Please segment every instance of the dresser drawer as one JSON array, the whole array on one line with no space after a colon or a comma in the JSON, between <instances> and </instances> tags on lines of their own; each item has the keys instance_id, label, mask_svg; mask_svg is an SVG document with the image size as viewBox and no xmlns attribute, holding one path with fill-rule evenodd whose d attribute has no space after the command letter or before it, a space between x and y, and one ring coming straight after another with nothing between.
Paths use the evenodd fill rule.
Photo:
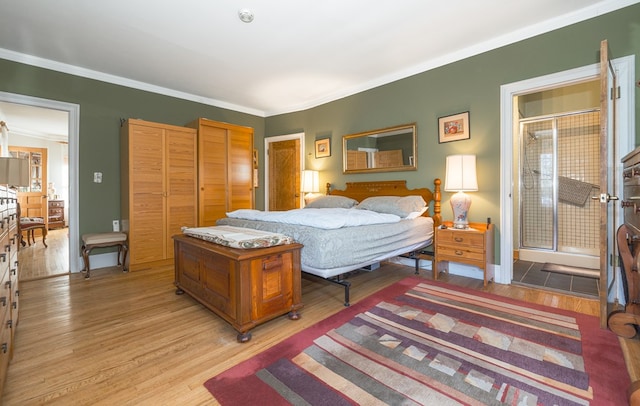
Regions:
<instances>
[{"instance_id":1,"label":"dresser drawer","mask_svg":"<svg viewBox=\"0 0 640 406\"><path fill-rule=\"evenodd\" d=\"M49 203L49 208L64 208L64 201L62 200L50 200Z\"/></svg>"},{"instance_id":2,"label":"dresser drawer","mask_svg":"<svg viewBox=\"0 0 640 406\"><path fill-rule=\"evenodd\" d=\"M635 229L636 232L640 232L640 186L632 185L624 185L624 194L622 207L623 207L625 223Z\"/></svg>"},{"instance_id":3,"label":"dresser drawer","mask_svg":"<svg viewBox=\"0 0 640 406\"><path fill-rule=\"evenodd\" d=\"M456 230L447 229L443 230L439 230L437 237L437 245L443 244L456 246L475 247L482 249L484 248L484 235L473 231Z\"/></svg>"}]
</instances>

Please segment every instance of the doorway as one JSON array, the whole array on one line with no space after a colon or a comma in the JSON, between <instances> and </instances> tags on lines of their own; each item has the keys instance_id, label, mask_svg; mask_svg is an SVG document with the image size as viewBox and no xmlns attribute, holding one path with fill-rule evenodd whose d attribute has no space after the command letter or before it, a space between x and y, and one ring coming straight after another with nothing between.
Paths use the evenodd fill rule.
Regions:
<instances>
[{"instance_id":1,"label":"doorway","mask_svg":"<svg viewBox=\"0 0 640 406\"><path fill-rule=\"evenodd\" d=\"M583 67L501 86L501 195L500 266L496 271L495 281L499 283L510 284L513 277L513 252L518 243L518 224L514 215L517 209L516 186L519 178L517 162L518 145L513 134L518 132L519 119L516 96L598 79L600 72L600 63ZM616 121L619 136L615 140L615 144L611 155L616 157L608 161L611 172L620 174L622 170L620 159L634 147L634 99L630 96L619 99ZM618 74L620 93L626 95L634 95L634 57L630 56L616 59L612 61ZM622 293L620 284L609 293L618 297ZM621 195L622 189L619 181L614 186L612 192Z\"/></svg>"},{"instance_id":2,"label":"doorway","mask_svg":"<svg viewBox=\"0 0 640 406\"><path fill-rule=\"evenodd\" d=\"M302 165L304 161L304 132L294 134L270 137L265 137L265 183L264 187L265 193L265 210L282 210L302 207L303 201L300 191L300 180ZM278 154L270 152L277 150L282 151ZM285 148L273 148L277 145L280 145ZM283 196L283 190L286 190L286 196ZM278 195L271 191L278 190Z\"/></svg>"},{"instance_id":3,"label":"doorway","mask_svg":"<svg viewBox=\"0 0 640 406\"><path fill-rule=\"evenodd\" d=\"M60 273L77 272L82 268L79 245L78 209L79 205L78 186L78 166L79 152L78 148L79 138L79 105L63 102L4 92L0 92L0 103L26 108L32 107L39 111L58 112L63 112L66 116L67 139L65 143L56 145L60 148L64 148L67 164L66 182L62 182L59 187L64 183L68 184L68 207L66 211L68 228L64 230L68 237L68 244L64 245L67 252L59 256L66 259L66 264L59 266L66 268ZM63 189L58 189L56 194L61 195ZM11 122L7 121L10 129L11 129Z\"/></svg>"},{"instance_id":4,"label":"doorway","mask_svg":"<svg viewBox=\"0 0 640 406\"><path fill-rule=\"evenodd\" d=\"M599 132L600 128L599 107L591 110L572 112L560 112L542 117L524 118L520 120L518 169L519 177L517 199L517 218L519 228L517 249L521 260L592 269L591 275L597 279L599 275L599 202L590 197L597 195L599 190L600 146ZM597 83L593 86L594 100L598 104L599 88Z\"/></svg>"}]
</instances>

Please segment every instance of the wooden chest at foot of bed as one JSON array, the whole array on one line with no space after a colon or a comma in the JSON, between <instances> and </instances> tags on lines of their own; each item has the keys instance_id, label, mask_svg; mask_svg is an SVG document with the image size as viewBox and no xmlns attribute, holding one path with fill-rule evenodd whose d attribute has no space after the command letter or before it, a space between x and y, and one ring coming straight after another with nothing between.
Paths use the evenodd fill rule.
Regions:
<instances>
[{"instance_id":1,"label":"wooden chest at foot of bed","mask_svg":"<svg viewBox=\"0 0 640 406\"><path fill-rule=\"evenodd\" d=\"M299 319L298 311L303 305L301 301L301 280L300 257L301 244L288 244L264 248L242 249L231 248L184 235L173 236L175 253L175 276L176 294L187 293L209 309L231 324L239 333L236 338L240 342L248 342L251 338L249 330L260 324L287 313L290 319Z\"/></svg>"}]
</instances>

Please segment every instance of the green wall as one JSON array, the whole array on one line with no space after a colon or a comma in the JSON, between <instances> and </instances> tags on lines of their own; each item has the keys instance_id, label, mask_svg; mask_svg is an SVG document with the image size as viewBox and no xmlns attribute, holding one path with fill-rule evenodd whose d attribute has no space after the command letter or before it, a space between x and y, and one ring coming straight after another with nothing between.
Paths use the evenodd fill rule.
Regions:
<instances>
[{"instance_id":1,"label":"green wall","mask_svg":"<svg viewBox=\"0 0 640 406\"><path fill-rule=\"evenodd\" d=\"M634 54L640 50L640 5L633 6L584 22L457 62L304 111L264 118L206 105L0 59L0 91L78 104L80 108L79 233L110 230L112 219L119 218L119 119L129 117L180 125L201 117L254 127L255 131L255 146L263 157L264 137L302 132L306 134L305 150L312 153L315 139L331 137L332 157L315 159L313 154L307 155L306 168L321 170L321 182L330 181L340 188L348 181L407 179L409 187L432 186L432 178L444 176L445 155L460 153L477 153L480 190L474 194L470 215L471 221L485 221L488 216L499 226L499 184L500 174L499 91L501 85L598 62L599 43L608 38L613 58ZM416 122L418 130L418 171L342 175L342 135ZM464 111L470 111L471 140L439 144L437 140L437 118ZM443 216L450 219L449 193L443 193ZM264 208L264 187L256 190L256 208ZM92 174L96 171L104 172L103 184L92 183ZM261 158L260 177L265 174ZM636 63L636 77L640 77L638 70L640 63ZM636 87L636 100L640 96Z\"/></svg>"},{"instance_id":2,"label":"green wall","mask_svg":"<svg viewBox=\"0 0 640 406\"><path fill-rule=\"evenodd\" d=\"M433 179L437 177L444 181L445 157L451 154L472 153L477 155L477 164L479 191L472 194L473 203L469 215L471 221L484 222L489 217L497 225L496 242L496 261L500 258L499 236L500 230L500 86L531 78L598 63L601 39L608 39L612 58L634 55L640 51L640 5L634 5L624 9L472 57L305 111L270 117L266 119L266 136L272 136L305 131L306 138L305 151L313 151L314 139L331 137L332 157L315 159L313 155L307 155L306 168L320 170L320 183L330 182L342 189L347 181L386 180L405 179L410 188L431 187ZM343 175L342 170L342 136L416 121L418 134L418 171ZM437 133L437 118L465 111L470 111L470 140L438 144ZM449 204L450 193L443 192L442 214L445 219L452 219L452 213ZM636 78L640 77L640 62L636 62ZM635 98L640 101L640 91L636 86ZM640 121L636 119L636 138ZM636 117L640 109L636 103Z\"/></svg>"},{"instance_id":3,"label":"green wall","mask_svg":"<svg viewBox=\"0 0 640 406\"><path fill-rule=\"evenodd\" d=\"M254 127L256 136L256 147L261 148L264 131L264 118L116 85L0 59L0 91L72 103L80 105L79 152L79 234L111 230L111 220L120 218L119 132L121 118L136 118L181 126L200 117ZM103 184L93 183L93 173L97 171L103 172Z\"/></svg>"}]
</instances>

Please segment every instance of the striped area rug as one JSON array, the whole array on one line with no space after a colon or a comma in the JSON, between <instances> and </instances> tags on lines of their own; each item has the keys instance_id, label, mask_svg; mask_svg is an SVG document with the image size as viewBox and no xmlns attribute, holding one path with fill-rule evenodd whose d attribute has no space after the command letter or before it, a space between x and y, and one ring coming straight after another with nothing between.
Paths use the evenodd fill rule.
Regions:
<instances>
[{"instance_id":1,"label":"striped area rug","mask_svg":"<svg viewBox=\"0 0 640 406\"><path fill-rule=\"evenodd\" d=\"M221 405L247 405L251 404L338 405L364 404L370 405L622 405L627 403L626 390L630 382L617 337L609 331L600 329L597 318L511 300L412 277L383 290L207 381L205 385Z\"/></svg>"}]
</instances>

